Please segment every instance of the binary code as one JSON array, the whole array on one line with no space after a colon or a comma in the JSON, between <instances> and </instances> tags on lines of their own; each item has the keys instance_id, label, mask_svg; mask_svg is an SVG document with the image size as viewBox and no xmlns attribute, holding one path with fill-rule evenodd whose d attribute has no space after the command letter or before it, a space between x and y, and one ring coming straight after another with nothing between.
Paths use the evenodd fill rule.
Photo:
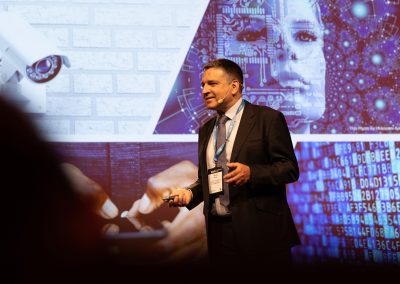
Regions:
<instances>
[{"instance_id":1,"label":"binary code","mask_svg":"<svg viewBox=\"0 0 400 284\"><path fill-rule=\"evenodd\" d=\"M298 182L288 186L288 198L295 222L302 240L302 245L294 250L297 261L318 262L368 263L395 264L400 264L400 142L386 142L315 142L299 143L296 148L296 153L299 163L301 176Z\"/></svg>"}]
</instances>

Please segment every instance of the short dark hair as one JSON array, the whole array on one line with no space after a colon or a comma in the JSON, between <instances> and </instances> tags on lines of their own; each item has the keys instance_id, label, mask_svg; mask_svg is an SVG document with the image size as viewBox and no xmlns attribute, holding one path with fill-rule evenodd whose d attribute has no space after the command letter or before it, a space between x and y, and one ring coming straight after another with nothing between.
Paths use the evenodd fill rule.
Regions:
<instances>
[{"instance_id":1,"label":"short dark hair","mask_svg":"<svg viewBox=\"0 0 400 284\"><path fill-rule=\"evenodd\" d=\"M243 72L240 66L236 63L235 62L228 59L221 58L215 60L208 63L203 67L204 71L209 69L212 68L220 68L224 70L228 75L234 79L238 80L240 84L240 91L242 91L243 87Z\"/></svg>"}]
</instances>

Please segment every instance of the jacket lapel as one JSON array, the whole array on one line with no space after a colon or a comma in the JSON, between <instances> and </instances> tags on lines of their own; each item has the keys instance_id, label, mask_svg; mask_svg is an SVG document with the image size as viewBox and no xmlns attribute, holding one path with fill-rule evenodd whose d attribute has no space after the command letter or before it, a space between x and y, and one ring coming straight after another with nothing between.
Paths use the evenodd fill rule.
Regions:
<instances>
[{"instance_id":1,"label":"jacket lapel","mask_svg":"<svg viewBox=\"0 0 400 284\"><path fill-rule=\"evenodd\" d=\"M237 134L234 143L233 147L230 161L232 162L236 162L239 153L242 146L249 134L255 122L255 115L253 110L248 102L246 102L241 119Z\"/></svg>"}]
</instances>

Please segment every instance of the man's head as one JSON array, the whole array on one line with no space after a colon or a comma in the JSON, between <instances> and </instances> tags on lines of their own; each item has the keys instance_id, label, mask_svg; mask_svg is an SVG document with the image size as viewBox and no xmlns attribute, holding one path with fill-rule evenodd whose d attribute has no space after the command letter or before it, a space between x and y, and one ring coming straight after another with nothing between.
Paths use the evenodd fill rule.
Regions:
<instances>
[{"instance_id":1,"label":"man's head","mask_svg":"<svg viewBox=\"0 0 400 284\"><path fill-rule=\"evenodd\" d=\"M216 110L221 113L225 112L241 98L241 93L243 86L243 73L239 65L232 61L227 59L219 59L210 62L204 66L204 73L202 79L202 93L207 108L210 109Z\"/></svg>"}]
</instances>

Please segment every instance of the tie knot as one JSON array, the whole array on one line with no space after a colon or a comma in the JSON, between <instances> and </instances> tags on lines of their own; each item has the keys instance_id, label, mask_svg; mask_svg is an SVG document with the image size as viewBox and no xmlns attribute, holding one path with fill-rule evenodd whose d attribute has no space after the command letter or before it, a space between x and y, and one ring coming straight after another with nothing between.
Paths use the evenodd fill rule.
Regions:
<instances>
[{"instance_id":1,"label":"tie knot","mask_svg":"<svg viewBox=\"0 0 400 284\"><path fill-rule=\"evenodd\" d=\"M221 125L225 124L229 119L230 118L224 115L223 115L219 117L218 124Z\"/></svg>"}]
</instances>

